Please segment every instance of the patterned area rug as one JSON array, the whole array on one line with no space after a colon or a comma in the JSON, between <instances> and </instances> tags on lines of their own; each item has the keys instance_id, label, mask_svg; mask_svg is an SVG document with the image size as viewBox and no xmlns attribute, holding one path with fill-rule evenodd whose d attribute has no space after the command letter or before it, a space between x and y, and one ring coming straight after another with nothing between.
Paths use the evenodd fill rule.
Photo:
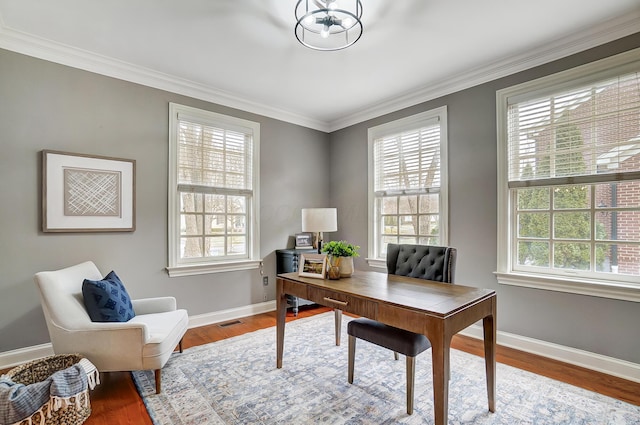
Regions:
<instances>
[{"instance_id":1,"label":"patterned area rug","mask_svg":"<svg viewBox=\"0 0 640 425\"><path fill-rule=\"evenodd\" d=\"M433 424L433 400L430 350L418 356L416 362L415 402L413 415L406 415L404 358L394 361L392 352L359 340L356 352L355 377L353 386L347 383L347 358L346 315L343 321L342 346L335 346L333 312L289 322L286 326L283 369L276 369L275 327L190 349L173 355L163 370L163 394L155 394L153 371L133 372L134 380L155 425L210 424ZM626 403L502 364L498 364L496 413L488 412L483 358L452 349L449 406L449 424L640 424L640 407Z\"/></svg>"}]
</instances>

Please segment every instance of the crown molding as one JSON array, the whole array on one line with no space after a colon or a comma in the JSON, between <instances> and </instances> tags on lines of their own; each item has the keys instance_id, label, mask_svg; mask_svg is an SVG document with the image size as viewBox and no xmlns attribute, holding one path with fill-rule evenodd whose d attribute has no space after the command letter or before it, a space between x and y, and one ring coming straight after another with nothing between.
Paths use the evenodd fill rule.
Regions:
<instances>
[{"instance_id":1,"label":"crown molding","mask_svg":"<svg viewBox=\"0 0 640 425\"><path fill-rule=\"evenodd\" d=\"M328 123L281 109L238 97L230 93L191 81L119 60L42 38L6 27L0 16L0 48L56 63L106 76L174 93L257 114L295 124L320 131L327 132L329 127Z\"/></svg>"},{"instance_id":2,"label":"crown molding","mask_svg":"<svg viewBox=\"0 0 640 425\"><path fill-rule=\"evenodd\" d=\"M640 10L588 29L516 56L510 57L442 80L419 89L390 98L371 107L332 121L323 121L239 97L227 92L160 72L35 36L9 28L3 22L0 15L0 48L68 66L170 92L257 114L328 133L443 96L541 65L638 32L640 25Z\"/></svg>"},{"instance_id":3,"label":"crown molding","mask_svg":"<svg viewBox=\"0 0 640 425\"><path fill-rule=\"evenodd\" d=\"M606 22L600 25L544 45L516 56L512 56L466 72L451 76L417 90L397 96L381 102L372 107L333 121L329 123L329 133L349 126L453 93L504 77L578 53L638 32L640 25L640 10L633 13Z\"/></svg>"}]
</instances>

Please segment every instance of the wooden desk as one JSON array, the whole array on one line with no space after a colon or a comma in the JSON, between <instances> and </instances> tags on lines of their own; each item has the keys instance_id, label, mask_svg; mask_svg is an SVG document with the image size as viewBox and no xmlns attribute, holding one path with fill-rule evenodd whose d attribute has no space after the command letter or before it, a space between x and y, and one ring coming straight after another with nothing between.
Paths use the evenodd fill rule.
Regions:
<instances>
[{"instance_id":1,"label":"wooden desk","mask_svg":"<svg viewBox=\"0 0 640 425\"><path fill-rule=\"evenodd\" d=\"M390 325L426 335L432 344L435 425L445 425L448 419L448 397L451 339L458 332L479 320L483 320L486 378L489 411L495 412L496 292L491 290L424 280L375 272L356 271L352 277L338 280L325 280L301 277L296 272L277 275L277 369L282 367L286 310L286 294L293 295L336 309L373 319Z\"/></svg>"}]
</instances>

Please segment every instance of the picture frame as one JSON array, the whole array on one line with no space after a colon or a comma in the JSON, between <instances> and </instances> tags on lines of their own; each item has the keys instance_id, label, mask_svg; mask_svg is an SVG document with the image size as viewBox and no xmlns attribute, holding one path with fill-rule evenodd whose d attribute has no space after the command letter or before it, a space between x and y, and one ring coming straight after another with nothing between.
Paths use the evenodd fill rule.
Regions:
<instances>
[{"instance_id":1,"label":"picture frame","mask_svg":"<svg viewBox=\"0 0 640 425\"><path fill-rule=\"evenodd\" d=\"M135 160L49 150L42 150L42 232L135 232Z\"/></svg>"},{"instance_id":2,"label":"picture frame","mask_svg":"<svg viewBox=\"0 0 640 425\"><path fill-rule=\"evenodd\" d=\"M299 276L323 279L325 278L327 263L327 258L326 254L301 253L299 257L299 269L298 274Z\"/></svg>"},{"instance_id":3,"label":"picture frame","mask_svg":"<svg viewBox=\"0 0 640 425\"><path fill-rule=\"evenodd\" d=\"M310 232L302 232L304 233L299 233L295 234L295 248L298 249L309 249L313 248L313 234Z\"/></svg>"}]
</instances>

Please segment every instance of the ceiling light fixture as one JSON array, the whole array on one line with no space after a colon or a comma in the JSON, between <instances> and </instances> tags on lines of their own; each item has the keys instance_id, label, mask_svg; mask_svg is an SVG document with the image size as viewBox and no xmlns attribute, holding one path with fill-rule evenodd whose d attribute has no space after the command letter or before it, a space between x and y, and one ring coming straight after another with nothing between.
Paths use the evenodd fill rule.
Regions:
<instances>
[{"instance_id":1,"label":"ceiling light fixture","mask_svg":"<svg viewBox=\"0 0 640 425\"><path fill-rule=\"evenodd\" d=\"M300 43L307 47L315 50L330 51L343 49L352 45L361 37L363 30L361 19L362 15L362 5L360 0L340 0L340 5L337 0L299 0L296 5L295 14L297 22L294 30L296 37Z\"/></svg>"}]
</instances>

